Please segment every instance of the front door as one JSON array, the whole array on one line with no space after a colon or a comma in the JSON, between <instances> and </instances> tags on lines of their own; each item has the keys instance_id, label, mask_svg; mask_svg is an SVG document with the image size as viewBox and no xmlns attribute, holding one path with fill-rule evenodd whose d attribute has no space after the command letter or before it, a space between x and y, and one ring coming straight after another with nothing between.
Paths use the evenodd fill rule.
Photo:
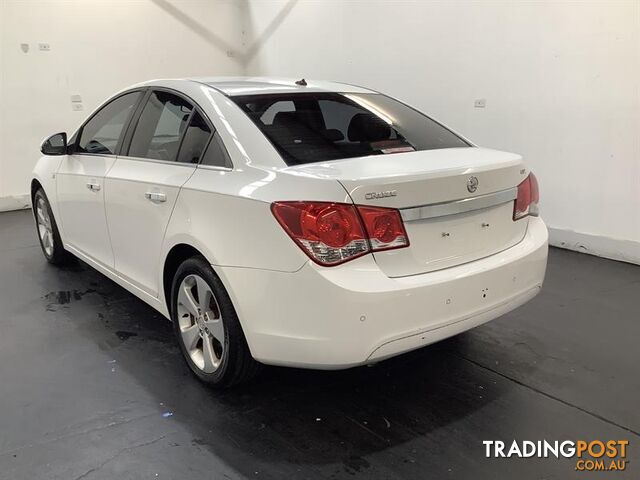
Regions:
<instances>
[{"instance_id":1,"label":"front door","mask_svg":"<svg viewBox=\"0 0 640 480\"><path fill-rule=\"evenodd\" d=\"M107 228L104 201L105 196L104 183L105 176L115 163L117 148L122 139L124 128L129 119L140 96L141 92L131 92L120 96L108 103L88 120L79 132L77 140L70 154L64 157L56 175L57 194L63 238L68 246L95 261L109 267L113 267L114 259Z\"/></svg>"}]
</instances>

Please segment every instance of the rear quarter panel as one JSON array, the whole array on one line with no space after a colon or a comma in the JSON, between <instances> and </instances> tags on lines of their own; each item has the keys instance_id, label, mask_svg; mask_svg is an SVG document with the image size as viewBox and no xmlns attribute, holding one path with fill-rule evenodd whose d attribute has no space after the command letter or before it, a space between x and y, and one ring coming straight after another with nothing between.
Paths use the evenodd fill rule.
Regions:
<instances>
[{"instance_id":1,"label":"rear quarter panel","mask_svg":"<svg viewBox=\"0 0 640 480\"><path fill-rule=\"evenodd\" d=\"M337 181L289 175L270 169L245 166L236 170L197 168L194 174L181 189L167 229L161 257L163 261L174 246L180 244L186 244L198 249L213 266L234 267L270 270L282 272L296 272L307 262L308 258L283 230L271 212L270 207L272 201L310 199L342 202L349 201L347 193ZM231 294L238 285L230 285L222 278Z\"/></svg>"}]
</instances>

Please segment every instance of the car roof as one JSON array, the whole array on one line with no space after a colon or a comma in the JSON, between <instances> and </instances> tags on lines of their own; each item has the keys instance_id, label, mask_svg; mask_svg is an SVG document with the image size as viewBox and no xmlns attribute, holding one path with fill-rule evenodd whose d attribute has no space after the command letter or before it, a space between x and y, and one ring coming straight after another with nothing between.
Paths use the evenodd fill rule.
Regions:
<instances>
[{"instance_id":1,"label":"car roof","mask_svg":"<svg viewBox=\"0 0 640 480\"><path fill-rule=\"evenodd\" d=\"M306 80L306 85L296 84L302 79L270 77L244 77L238 76L230 77L198 77L182 79L151 80L137 86L161 86L169 80L174 85L176 81L193 82L207 85L220 91L227 96L248 95L276 93L333 92L348 93L377 93L372 90L357 86L337 82L310 80Z\"/></svg>"}]
</instances>

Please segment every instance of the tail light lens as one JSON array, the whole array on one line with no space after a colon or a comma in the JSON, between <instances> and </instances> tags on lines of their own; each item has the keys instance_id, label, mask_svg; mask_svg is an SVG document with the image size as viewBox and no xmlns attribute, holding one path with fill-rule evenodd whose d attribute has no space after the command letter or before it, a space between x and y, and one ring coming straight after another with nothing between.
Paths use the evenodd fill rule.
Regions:
<instances>
[{"instance_id":1,"label":"tail light lens","mask_svg":"<svg viewBox=\"0 0 640 480\"><path fill-rule=\"evenodd\" d=\"M527 215L538 216L539 212L538 204L539 202L539 189L537 180L534 174L530 173L524 181L517 186L517 197L514 204L513 221L518 220L527 216Z\"/></svg>"},{"instance_id":2,"label":"tail light lens","mask_svg":"<svg viewBox=\"0 0 640 480\"><path fill-rule=\"evenodd\" d=\"M271 205L272 211L277 220L287 233L311 259L319 264L327 266L343 263L373 251L399 248L410 245L399 212L394 209L371 207L362 207L351 204L324 202L298 202L276 202Z\"/></svg>"},{"instance_id":3,"label":"tail light lens","mask_svg":"<svg viewBox=\"0 0 640 480\"><path fill-rule=\"evenodd\" d=\"M368 253L369 249L362 223L354 205L320 202L276 202L271 205L272 212L278 221L288 234L302 249L310 258L323 265L335 265Z\"/></svg>"},{"instance_id":4,"label":"tail light lens","mask_svg":"<svg viewBox=\"0 0 640 480\"><path fill-rule=\"evenodd\" d=\"M370 244L373 251L377 251L405 247L409 245L409 241L399 211L395 209L375 207L356 206L357 210L363 220Z\"/></svg>"}]
</instances>

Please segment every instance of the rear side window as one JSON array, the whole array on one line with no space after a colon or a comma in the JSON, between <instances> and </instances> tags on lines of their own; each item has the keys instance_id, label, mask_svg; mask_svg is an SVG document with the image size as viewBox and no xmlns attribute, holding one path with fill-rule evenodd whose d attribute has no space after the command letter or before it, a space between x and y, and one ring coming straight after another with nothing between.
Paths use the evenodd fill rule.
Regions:
<instances>
[{"instance_id":1,"label":"rear side window","mask_svg":"<svg viewBox=\"0 0 640 480\"><path fill-rule=\"evenodd\" d=\"M186 128L193 108L191 104L177 95L161 91L154 91L149 97L136 126L128 152L129 156L169 161L176 161L182 135Z\"/></svg>"},{"instance_id":2,"label":"rear side window","mask_svg":"<svg viewBox=\"0 0 640 480\"><path fill-rule=\"evenodd\" d=\"M133 92L121 96L115 99L106 105L100 110L83 126L78 144L76 150L77 153L105 154L115 154L116 148L122 138L124 127L128 121L141 94L140 92Z\"/></svg>"},{"instance_id":3,"label":"rear side window","mask_svg":"<svg viewBox=\"0 0 640 480\"><path fill-rule=\"evenodd\" d=\"M215 132L202 158L201 164L219 167L233 168L231 160L223 144L222 140L217 132Z\"/></svg>"},{"instance_id":4,"label":"rear side window","mask_svg":"<svg viewBox=\"0 0 640 480\"><path fill-rule=\"evenodd\" d=\"M211 135L211 130L200 113L195 111L187 128L180 149L178 157L178 162L198 164L202 154Z\"/></svg>"},{"instance_id":5,"label":"rear side window","mask_svg":"<svg viewBox=\"0 0 640 480\"><path fill-rule=\"evenodd\" d=\"M233 101L239 105L277 149L287 164L292 165L347 158L445 148L470 147L468 143L438 123L414 109L382 94L368 94L328 93L295 93L252 95L232 97Z\"/></svg>"}]
</instances>

